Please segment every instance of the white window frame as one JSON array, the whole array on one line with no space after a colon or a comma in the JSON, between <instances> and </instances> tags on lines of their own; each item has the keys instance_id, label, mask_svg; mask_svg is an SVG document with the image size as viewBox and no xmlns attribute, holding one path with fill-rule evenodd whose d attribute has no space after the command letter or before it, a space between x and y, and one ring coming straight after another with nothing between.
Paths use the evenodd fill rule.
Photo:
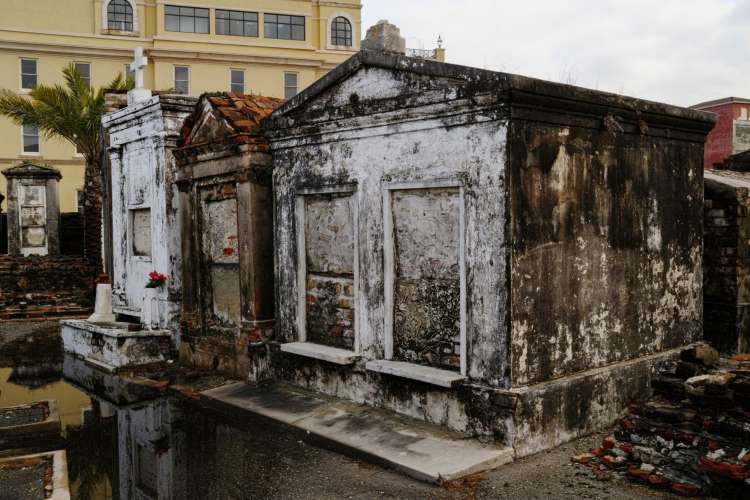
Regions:
<instances>
[{"instance_id":1,"label":"white window frame","mask_svg":"<svg viewBox=\"0 0 750 500\"><path fill-rule=\"evenodd\" d=\"M88 78L83 78L85 82L87 79L89 88L92 86L92 65L90 62L80 61L73 61L73 63L76 68L76 70L79 65L84 65L88 66L89 74Z\"/></svg>"},{"instance_id":2,"label":"white window frame","mask_svg":"<svg viewBox=\"0 0 750 500\"><path fill-rule=\"evenodd\" d=\"M229 84L230 91L234 91L232 87L234 83L233 80L233 72L241 72L242 76L242 87L243 87L241 91L243 94L246 93L247 84L246 77L246 69L242 68L230 68L229 74L230 78L230 86Z\"/></svg>"},{"instance_id":3,"label":"white window frame","mask_svg":"<svg viewBox=\"0 0 750 500\"><path fill-rule=\"evenodd\" d=\"M183 68L187 69L187 88L188 86L187 92L181 95L191 95L191 67L184 65L173 65L173 83L176 92L177 90L177 77L176 73L178 68Z\"/></svg>"},{"instance_id":4,"label":"white window frame","mask_svg":"<svg viewBox=\"0 0 750 500\"><path fill-rule=\"evenodd\" d=\"M126 0L130 4L133 11L133 31L125 31L110 29L109 27L108 8L110 0L102 1L102 31L118 34L131 35L135 35L139 34L139 18L138 5L136 5L136 0Z\"/></svg>"},{"instance_id":5,"label":"white window frame","mask_svg":"<svg viewBox=\"0 0 750 500\"><path fill-rule=\"evenodd\" d=\"M26 149L25 138L27 135L24 130L24 125L21 125L21 146L22 156L41 156L42 147L41 134L38 127L36 127L37 134L38 151L34 152L28 152L24 149Z\"/></svg>"},{"instance_id":6,"label":"white window frame","mask_svg":"<svg viewBox=\"0 0 750 500\"><path fill-rule=\"evenodd\" d=\"M307 290L306 241L306 232L305 204L307 196L323 195L327 194L349 196L353 214L354 247L353 252L353 276L354 354L358 356L361 352L360 316L359 253L359 207L358 190L356 184L343 184L312 188L299 188L296 193L295 207L297 253L297 320L298 342L307 342L306 327L307 306L306 297Z\"/></svg>"},{"instance_id":7,"label":"white window frame","mask_svg":"<svg viewBox=\"0 0 750 500\"><path fill-rule=\"evenodd\" d=\"M329 50L338 50L355 52L359 50L360 43L358 35L357 37L358 30L357 25L350 14L343 12L337 12L330 15L327 20L326 47ZM333 21L338 17L342 17L347 19L352 27L352 46L333 45L332 41L332 29Z\"/></svg>"},{"instance_id":8,"label":"white window frame","mask_svg":"<svg viewBox=\"0 0 750 500\"><path fill-rule=\"evenodd\" d=\"M283 71L283 83L284 99L292 99L294 96L287 98L286 93L287 88L292 88L287 86L286 79L287 75L296 75L296 88L295 86L296 91L295 96L300 93L300 89L299 72L293 71Z\"/></svg>"},{"instance_id":9,"label":"white window frame","mask_svg":"<svg viewBox=\"0 0 750 500\"><path fill-rule=\"evenodd\" d=\"M384 245L384 350L385 360L392 360L394 351L393 338L395 263L395 247L393 229L393 216L391 204L392 191L445 188L456 188L459 192L459 270L460 292L460 371L461 375L466 376L468 363L467 354L467 308L466 249L466 226L465 187L463 181L456 179L437 179L433 180L397 182L388 182L383 184L383 211Z\"/></svg>"},{"instance_id":10,"label":"white window frame","mask_svg":"<svg viewBox=\"0 0 750 500\"><path fill-rule=\"evenodd\" d=\"M32 90L32 88L27 88L23 86L23 61L33 61L35 64L35 70L36 84L39 85L39 62L37 58L23 57L19 59L19 87L22 93L26 93Z\"/></svg>"}]
</instances>

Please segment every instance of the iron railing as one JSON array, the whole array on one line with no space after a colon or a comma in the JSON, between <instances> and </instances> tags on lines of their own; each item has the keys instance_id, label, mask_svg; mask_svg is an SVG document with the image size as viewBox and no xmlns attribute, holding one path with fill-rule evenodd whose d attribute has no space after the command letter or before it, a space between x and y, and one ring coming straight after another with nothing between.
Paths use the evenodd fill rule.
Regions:
<instances>
[{"instance_id":1,"label":"iron railing","mask_svg":"<svg viewBox=\"0 0 750 500\"><path fill-rule=\"evenodd\" d=\"M437 60L437 49L407 49L406 52L407 56L412 57L430 60Z\"/></svg>"}]
</instances>

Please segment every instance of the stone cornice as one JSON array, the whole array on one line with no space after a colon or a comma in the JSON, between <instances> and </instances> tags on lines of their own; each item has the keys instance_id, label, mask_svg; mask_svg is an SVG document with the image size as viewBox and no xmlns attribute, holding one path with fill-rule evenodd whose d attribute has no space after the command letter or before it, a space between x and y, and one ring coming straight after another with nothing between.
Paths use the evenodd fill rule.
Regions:
<instances>
[{"instance_id":1,"label":"stone cornice","mask_svg":"<svg viewBox=\"0 0 750 500\"><path fill-rule=\"evenodd\" d=\"M265 56L246 54L237 54L220 52L173 49L153 49L145 46L149 56L155 59L159 58L251 63L331 69L336 66L336 62L323 59L309 59L281 56ZM0 50L23 52L33 52L50 54L95 57L120 57L128 59L132 58L132 47L119 48L113 47L96 47L81 45L62 45L46 43L23 42L0 40Z\"/></svg>"}]
</instances>

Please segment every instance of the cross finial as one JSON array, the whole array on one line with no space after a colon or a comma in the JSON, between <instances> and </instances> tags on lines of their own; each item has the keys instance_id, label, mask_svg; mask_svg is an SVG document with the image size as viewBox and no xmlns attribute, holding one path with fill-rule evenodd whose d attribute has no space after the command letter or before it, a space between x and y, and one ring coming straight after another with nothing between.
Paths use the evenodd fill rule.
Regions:
<instances>
[{"instance_id":1,"label":"cross finial","mask_svg":"<svg viewBox=\"0 0 750 500\"><path fill-rule=\"evenodd\" d=\"M143 48L139 46L134 49L134 61L130 65L130 70L134 73L135 77L135 89L143 89L143 69L148 65L148 59L143 54Z\"/></svg>"},{"instance_id":2,"label":"cross finial","mask_svg":"<svg viewBox=\"0 0 750 500\"><path fill-rule=\"evenodd\" d=\"M143 71L148 63L148 59L143 55L144 53L143 48L139 46L134 49L134 60L129 67L134 74L135 80L135 88L128 92L128 105L132 105L147 100L151 97L151 91L144 88L144 80Z\"/></svg>"}]
</instances>

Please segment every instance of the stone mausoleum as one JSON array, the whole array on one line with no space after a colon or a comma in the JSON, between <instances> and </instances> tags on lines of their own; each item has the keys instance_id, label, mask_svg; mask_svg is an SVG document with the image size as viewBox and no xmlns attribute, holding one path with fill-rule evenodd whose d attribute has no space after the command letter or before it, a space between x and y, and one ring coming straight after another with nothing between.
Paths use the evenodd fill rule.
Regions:
<instances>
[{"instance_id":1,"label":"stone mausoleum","mask_svg":"<svg viewBox=\"0 0 750 500\"><path fill-rule=\"evenodd\" d=\"M111 165L112 270L113 305L115 313L128 317L141 319L141 309L149 272L156 271L167 276L167 284L158 290L158 328L176 331L179 321L181 290L181 236L178 215L178 194L174 184L176 169L172 151L177 147L183 121L192 112L196 102L195 98L176 95L156 95L104 116L102 122L109 139L108 153Z\"/></svg>"},{"instance_id":2,"label":"stone mausoleum","mask_svg":"<svg viewBox=\"0 0 750 500\"><path fill-rule=\"evenodd\" d=\"M273 157L276 306L276 336L281 352L274 357L274 378L330 395L388 409L512 448L516 456L525 456L579 436L613 421L627 404L647 392L653 368L702 336L702 290L703 144L714 118L702 112L523 77L411 58L393 52L364 50L278 109L264 124Z\"/></svg>"},{"instance_id":3,"label":"stone mausoleum","mask_svg":"<svg viewBox=\"0 0 750 500\"><path fill-rule=\"evenodd\" d=\"M27 161L3 171L7 180L8 206L7 222L8 240L8 253L12 255L58 255L60 251L59 231L60 221L58 186L62 175L57 169L43 165L38 165Z\"/></svg>"},{"instance_id":4,"label":"stone mausoleum","mask_svg":"<svg viewBox=\"0 0 750 500\"><path fill-rule=\"evenodd\" d=\"M112 295L101 300L105 307L110 304L113 311L95 311L107 318L116 312L118 322L99 321L97 313L87 321L67 320L60 322L64 350L106 370L163 361L171 358L179 343L178 333L182 287L181 235L178 214L178 197L175 182L176 167L173 151L177 146L183 121L193 110L197 99L178 95L159 95L151 97L147 90L139 88L132 90L138 99L129 98L127 107L103 116L102 121L109 143L111 198L111 225ZM146 286L152 271L164 274L168 280L164 285L151 289L155 293L145 308Z\"/></svg>"},{"instance_id":5,"label":"stone mausoleum","mask_svg":"<svg viewBox=\"0 0 750 500\"><path fill-rule=\"evenodd\" d=\"M203 95L183 127L181 148L174 151L178 167L176 178L179 189L182 239L183 287L180 356L182 362L199 367L219 370L241 378L259 379L258 369L267 365L264 340L272 337L274 312L273 261L273 217L271 177L271 157L268 145L260 130L260 122L283 102L278 99L230 93Z\"/></svg>"}]
</instances>

